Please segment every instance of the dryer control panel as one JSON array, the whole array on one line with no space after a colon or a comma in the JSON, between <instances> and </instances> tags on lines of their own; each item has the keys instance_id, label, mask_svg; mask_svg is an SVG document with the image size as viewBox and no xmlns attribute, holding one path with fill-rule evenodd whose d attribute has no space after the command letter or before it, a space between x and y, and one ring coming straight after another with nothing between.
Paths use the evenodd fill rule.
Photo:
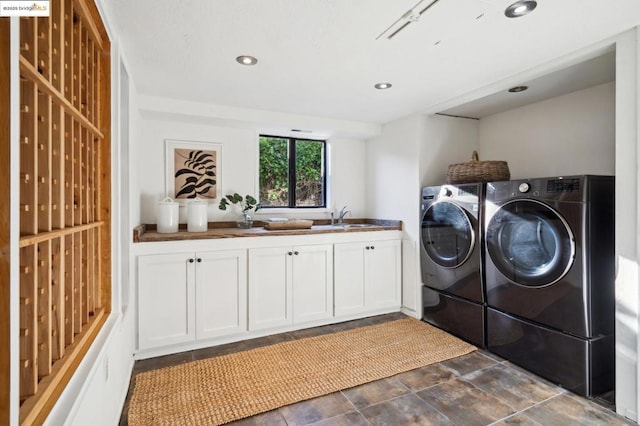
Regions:
<instances>
[{"instance_id":1,"label":"dryer control panel","mask_svg":"<svg viewBox=\"0 0 640 426\"><path fill-rule=\"evenodd\" d=\"M585 191L586 187L585 176L571 176L567 177L555 177L524 179L487 183L487 195L486 199L492 201L504 201L516 198L534 198L551 200L583 202L585 198Z\"/></svg>"},{"instance_id":2,"label":"dryer control panel","mask_svg":"<svg viewBox=\"0 0 640 426\"><path fill-rule=\"evenodd\" d=\"M568 178L566 179L551 179L547 181L546 190L549 193L579 192L580 188L580 178Z\"/></svg>"}]
</instances>

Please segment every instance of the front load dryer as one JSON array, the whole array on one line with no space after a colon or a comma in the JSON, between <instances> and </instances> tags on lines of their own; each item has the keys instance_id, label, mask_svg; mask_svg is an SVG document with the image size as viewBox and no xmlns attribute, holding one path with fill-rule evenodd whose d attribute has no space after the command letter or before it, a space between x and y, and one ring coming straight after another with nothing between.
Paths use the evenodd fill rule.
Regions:
<instances>
[{"instance_id":1,"label":"front load dryer","mask_svg":"<svg viewBox=\"0 0 640 426\"><path fill-rule=\"evenodd\" d=\"M577 393L588 396L605 393L614 388L614 178L609 176L570 176L518 180L488 183L486 189L484 229L487 306L487 333L489 350Z\"/></svg>"},{"instance_id":2,"label":"front load dryer","mask_svg":"<svg viewBox=\"0 0 640 426\"><path fill-rule=\"evenodd\" d=\"M422 189L421 252L421 271L423 286L423 319L430 323L481 347L485 347L484 318L485 313L483 284L481 265L481 219L484 184L473 183L471 184L443 185L426 187Z\"/></svg>"}]
</instances>

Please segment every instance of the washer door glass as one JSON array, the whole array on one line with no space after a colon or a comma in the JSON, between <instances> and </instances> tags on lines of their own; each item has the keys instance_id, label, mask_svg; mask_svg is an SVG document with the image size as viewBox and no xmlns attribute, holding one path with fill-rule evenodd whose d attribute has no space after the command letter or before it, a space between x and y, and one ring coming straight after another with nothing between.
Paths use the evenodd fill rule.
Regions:
<instances>
[{"instance_id":1,"label":"washer door glass","mask_svg":"<svg viewBox=\"0 0 640 426\"><path fill-rule=\"evenodd\" d=\"M572 232L564 219L555 210L543 203L533 200L514 200L502 206L493 216L487 225L486 236L487 251L496 268L507 278L517 284L534 287L550 285L560 280L570 268L575 256L575 244Z\"/></svg>"},{"instance_id":2,"label":"washer door glass","mask_svg":"<svg viewBox=\"0 0 640 426\"><path fill-rule=\"evenodd\" d=\"M475 242L475 234L470 220L467 214L459 205L446 201L435 203L428 207L423 216L421 238L424 249L430 258L438 265L449 268L457 267L465 262L472 252Z\"/></svg>"}]
</instances>

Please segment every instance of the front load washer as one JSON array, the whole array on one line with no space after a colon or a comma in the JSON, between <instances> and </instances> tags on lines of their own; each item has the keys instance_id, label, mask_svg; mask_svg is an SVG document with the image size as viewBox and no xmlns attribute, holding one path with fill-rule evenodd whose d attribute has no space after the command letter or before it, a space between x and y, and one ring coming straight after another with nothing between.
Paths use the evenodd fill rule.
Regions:
<instances>
[{"instance_id":1,"label":"front load washer","mask_svg":"<svg viewBox=\"0 0 640 426\"><path fill-rule=\"evenodd\" d=\"M428 322L452 333L478 346L485 347L484 328L484 294L481 269L481 226L482 198L484 194L484 183L445 185L426 187L422 189L421 252L421 269L423 285L423 319Z\"/></svg>"},{"instance_id":2,"label":"front load washer","mask_svg":"<svg viewBox=\"0 0 640 426\"><path fill-rule=\"evenodd\" d=\"M575 176L527 179L488 183L486 189L484 226L488 348L493 352L577 393L588 396L605 393L613 389L614 383L614 178L609 176Z\"/></svg>"}]
</instances>

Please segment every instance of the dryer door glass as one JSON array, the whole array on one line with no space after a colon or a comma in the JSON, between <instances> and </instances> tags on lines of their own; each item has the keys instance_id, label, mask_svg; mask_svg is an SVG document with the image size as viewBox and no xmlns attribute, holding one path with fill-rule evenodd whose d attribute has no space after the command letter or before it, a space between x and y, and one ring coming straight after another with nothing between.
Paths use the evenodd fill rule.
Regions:
<instances>
[{"instance_id":1,"label":"dryer door glass","mask_svg":"<svg viewBox=\"0 0 640 426\"><path fill-rule=\"evenodd\" d=\"M466 261L473 249L475 242L475 234L469 216L459 205L446 201L433 203L425 212L423 217L421 238L424 249L430 258L438 265L449 268L457 267Z\"/></svg>"},{"instance_id":2,"label":"dryer door glass","mask_svg":"<svg viewBox=\"0 0 640 426\"><path fill-rule=\"evenodd\" d=\"M573 235L565 220L554 210L546 204L533 200L515 200L503 205L491 218L486 229L486 243L487 251L494 265L505 277L517 284L535 287L550 285L560 280L570 268L575 255L575 245Z\"/></svg>"}]
</instances>

